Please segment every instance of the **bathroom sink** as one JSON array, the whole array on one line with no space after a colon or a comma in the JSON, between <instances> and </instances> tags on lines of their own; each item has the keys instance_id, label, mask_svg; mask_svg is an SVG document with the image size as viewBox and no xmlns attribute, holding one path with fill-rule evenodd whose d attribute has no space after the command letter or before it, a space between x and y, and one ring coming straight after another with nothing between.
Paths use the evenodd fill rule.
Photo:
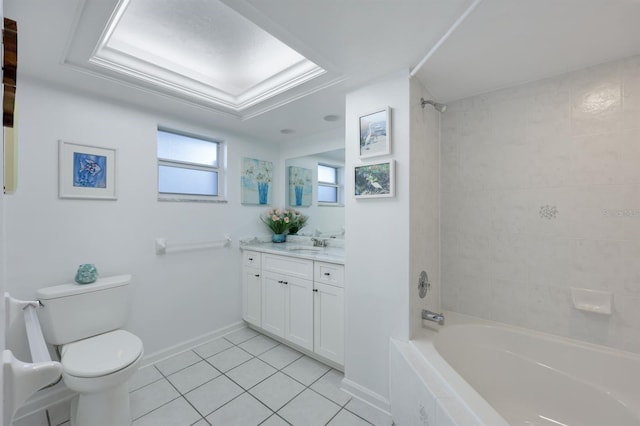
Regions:
<instances>
[{"instance_id":1,"label":"bathroom sink","mask_svg":"<svg viewBox=\"0 0 640 426\"><path fill-rule=\"evenodd\" d=\"M286 248L287 251L308 252L319 252L323 250L323 248L321 247L307 246L290 246Z\"/></svg>"}]
</instances>

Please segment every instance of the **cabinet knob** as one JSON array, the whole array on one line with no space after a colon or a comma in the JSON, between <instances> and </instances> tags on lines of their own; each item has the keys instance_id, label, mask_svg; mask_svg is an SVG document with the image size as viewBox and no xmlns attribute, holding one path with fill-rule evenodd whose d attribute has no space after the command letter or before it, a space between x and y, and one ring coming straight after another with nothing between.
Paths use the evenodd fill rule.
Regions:
<instances>
[{"instance_id":1,"label":"cabinet knob","mask_svg":"<svg viewBox=\"0 0 640 426\"><path fill-rule=\"evenodd\" d=\"M288 282L287 281L283 281L283 284L288 285Z\"/></svg>"},{"instance_id":2,"label":"cabinet knob","mask_svg":"<svg viewBox=\"0 0 640 426\"><path fill-rule=\"evenodd\" d=\"M322 275L326 276L330 276L331 274L328 272L326 272Z\"/></svg>"},{"instance_id":3,"label":"cabinet knob","mask_svg":"<svg viewBox=\"0 0 640 426\"><path fill-rule=\"evenodd\" d=\"M318 289L313 289L312 291L317 293L318 291Z\"/></svg>"},{"instance_id":4,"label":"cabinet knob","mask_svg":"<svg viewBox=\"0 0 640 426\"><path fill-rule=\"evenodd\" d=\"M282 284L285 282L282 280L278 280L278 283Z\"/></svg>"},{"instance_id":5,"label":"cabinet knob","mask_svg":"<svg viewBox=\"0 0 640 426\"><path fill-rule=\"evenodd\" d=\"M249 261L253 261L255 259L253 257L249 257L248 259Z\"/></svg>"},{"instance_id":6,"label":"cabinet knob","mask_svg":"<svg viewBox=\"0 0 640 426\"><path fill-rule=\"evenodd\" d=\"M260 277L260 274L254 274L255 277Z\"/></svg>"}]
</instances>

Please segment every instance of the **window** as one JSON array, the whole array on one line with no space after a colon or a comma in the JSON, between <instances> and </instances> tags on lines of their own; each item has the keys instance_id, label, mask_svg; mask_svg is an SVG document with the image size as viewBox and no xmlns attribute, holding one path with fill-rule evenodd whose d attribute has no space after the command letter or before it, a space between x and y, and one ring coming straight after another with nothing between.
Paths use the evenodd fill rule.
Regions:
<instances>
[{"instance_id":1,"label":"window","mask_svg":"<svg viewBox=\"0 0 640 426\"><path fill-rule=\"evenodd\" d=\"M158 186L159 198L163 200L196 201L216 201L221 199L222 177L220 166L221 142L177 133L162 129L158 129L157 140L158 170Z\"/></svg>"},{"instance_id":2,"label":"window","mask_svg":"<svg viewBox=\"0 0 640 426\"><path fill-rule=\"evenodd\" d=\"M333 166L318 164L318 204L331 204L338 205L340 200L339 169Z\"/></svg>"}]
</instances>

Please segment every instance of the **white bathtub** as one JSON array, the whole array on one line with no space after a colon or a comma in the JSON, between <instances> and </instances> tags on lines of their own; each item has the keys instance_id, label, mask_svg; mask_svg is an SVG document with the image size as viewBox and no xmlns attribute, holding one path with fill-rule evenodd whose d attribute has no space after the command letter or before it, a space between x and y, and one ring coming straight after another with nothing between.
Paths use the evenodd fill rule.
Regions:
<instances>
[{"instance_id":1,"label":"white bathtub","mask_svg":"<svg viewBox=\"0 0 640 426\"><path fill-rule=\"evenodd\" d=\"M393 416L397 426L431 425L546 425L615 426L640 425L640 356L572 340L485 321L474 321L447 312L447 325L439 329L423 329L420 336L408 343L392 340L390 347L390 397Z\"/></svg>"}]
</instances>

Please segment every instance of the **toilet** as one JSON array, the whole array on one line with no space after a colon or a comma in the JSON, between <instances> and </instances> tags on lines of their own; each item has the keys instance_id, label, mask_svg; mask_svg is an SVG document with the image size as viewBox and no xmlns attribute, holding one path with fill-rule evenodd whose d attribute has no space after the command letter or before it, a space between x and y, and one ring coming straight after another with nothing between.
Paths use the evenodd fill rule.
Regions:
<instances>
[{"instance_id":1,"label":"toilet","mask_svg":"<svg viewBox=\"0 0 640 426\"><path fill-rule=\"evenodd\" d=\"M36 295L43 306L38 313L44 337L48 343L57 346L63 370L63 380L69 389L80 394L71 402L71 426L127 426L131 425L128 385L128 381L137 370L143 354L143 342L132 333L121 329L125 322L128 306L128 288L131 281L130 274L97 279L95 283L82 285L73 283L39 289Z\"/></svg>"}]
</instances>

